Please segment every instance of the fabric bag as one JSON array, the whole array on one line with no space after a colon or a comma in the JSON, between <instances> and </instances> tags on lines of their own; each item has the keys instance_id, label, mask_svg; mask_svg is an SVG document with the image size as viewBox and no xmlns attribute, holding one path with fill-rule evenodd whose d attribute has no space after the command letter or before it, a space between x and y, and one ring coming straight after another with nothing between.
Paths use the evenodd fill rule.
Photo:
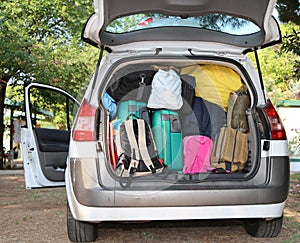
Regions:
<instances>
[{"instance_id":1,"label":"fabric bag","mask_svg":"<svg viewBox=\"0 0 300 243\"><path fill-rule=\"evenodd\" d=\"M129 73L122 76L116 77L116 80L111 84L107 90L107 92L114 100L118 102L122 100L134 100L147 102L151 91L151 83L155 74L158 71L147 69L139 71L135 71L134 68L131 68L132 72Z\"/></svg>"},{"instance_id":2,"label":"fabric bag","mask_svg":"<svg viewBox=\"0 0 300 243\"><path fill-rule=\"evenodd\" d=\"M119 156L119 160L117 166L117 170L119 175L123 177L127 177L140 176L150 174L160 173L164 170L165 165L159 161L157 153L156 148L151 130L148 124L145 120L141 119L130 119L121 123L118 130L116 135L116 139L117 151Z\"/></svg>"},{"instance_id":3,"label":"fabric bag","mask_svg":"<svg viewBox=\"0 0 300 243\"><path fill-rule=\"evenodd\" d=\"M250 106L250 98L247 92L247 88L244 84L240 89L235 92L232 92L229 97L228 102L227 123L227 127L232 127L230 128L238 129L244 132L248 131L248 123L247 118L246 111Z\"/></svg>"},{"instance_id":4,"label":"fabric bag","mask_svg":"<svg viewBox=\"0 0 300 243\"><path fill-rule=\"evenodd\" d=\"M150 96L148 102L147 107L157 109L163 109L178 110L182 107L183 103L181 92L181 80L178 74L172 69L165 71L160 69L154 76L151 87L152 87Z\"/></svg>"},{"instance_id":5,"label":"fabric bag","mask_svg":"<svg viewBox=\"0 0 300 243\"><path fill-rule=\"evenodd\" d=\"M102 103L103 101L103 106L106 108L109 113L109 119L112 120L116 117L117 111L117 104L115 100L106 92L105 92L103 96Z\"/></svg>"},{"instance_id":6,"label":"fabric bag","mask_svg":"<svg viewBox=\"0 0 300 243\"><path fill-rule=\"evenodd\" d=\"M179 111L181 115L183 115L188 114L192 112L192 108L194 101L195 92L195 88L196 84L195 77L185 74L181 74L180 77L182 82L181 89L182 90L181 94L183 101L183 105Z\"/></svg>"},{"instance_id":7,"label":"fabric bag","mask_svg":"<svg viewBox=\"0 0 300 243\"><path fill-rule=\"evenodd\" d=\"M193 174L202 172L206 172L212 170L210 166L210 159L213 147L213 143L211 139L208 137L200 135L196 135L194 136L189 136L184 138L183 141L183 152L184 160L183 173L188 174Z\"/></svg>"},{"instance_id":8,"label":"fabric bag","mask_svg":"<svg viewBox=\"0 0 300 243\"><path fill-rule=\"evenodd\" d=\"M217 169L222 169L226 173L230 173L235 172L238 170L242 170L245 166L247 162L248 158L248 135L238 130L226 127L222 127L219 134L214 142L214 146L211 158L211 165Z\"/></svg>"},{"instance_id":9,"label":"fabric bag","mask_svg":"<svg viewBox=\"0 0 300 243\"><path fill-rule=\"evenodd\" d=\"M228 100L230 93L235 91L242 86L241 78L239 74L232 69L228 67L219 65L211 64L205 64L201 65L193 65L185 67L181 69L181 74L188 74L194 76L196 79L195 96L200 97L211 102L216 104L226 111L227 111Z\"/></svg>"},{"instance_id":10,"label":"fabric bag","mask_svg":"<svg viewBox=\"0 0 300 243\"><path fill-rule=\"evenodd\" d=\"M211 137L211 123L210 114L209 114L206 106L202 98L198 97L194 97L194 100L192 108L192 112L184 117L183 120L183 136L200 135L204 135L208 137Z\"/></svg>"}]
</instances>

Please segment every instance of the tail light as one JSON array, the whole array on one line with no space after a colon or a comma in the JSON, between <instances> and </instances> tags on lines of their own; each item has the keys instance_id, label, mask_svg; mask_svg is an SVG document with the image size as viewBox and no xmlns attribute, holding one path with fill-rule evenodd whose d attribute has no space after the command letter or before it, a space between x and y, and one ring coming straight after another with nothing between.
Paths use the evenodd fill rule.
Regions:
<instances>
[{"instance_id":1,"label":"tail light","mask_svg":"<svg viewBox=\"0 0 300 243\"><path fill-rule=\"evenodd\" d=\"M94 141L95 139L95 124L96 108L92 106L88 103L86 99L84 99L77 116L75 123L73 127L72 136L73 140L78 141Z\"/></svg>"},{"instance_id":2,"label":"tail light","mask_svg":"<svg viewBox=\"0 0 300 243\"><path fill-rule=\"evenodd\" d=\"M271 139L276 140L283 140L287 139L285 130L281 120L276 110L270 100L268 104L264 109L265 113L266 114L270 125L271 131Z\"/></svg>"}]
</instances>

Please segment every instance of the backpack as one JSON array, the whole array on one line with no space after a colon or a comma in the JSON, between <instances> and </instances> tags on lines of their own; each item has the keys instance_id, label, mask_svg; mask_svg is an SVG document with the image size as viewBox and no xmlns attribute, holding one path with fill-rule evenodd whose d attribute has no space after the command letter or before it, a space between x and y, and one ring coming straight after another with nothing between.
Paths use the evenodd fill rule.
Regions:
<instances>
[{"instance_id":1,"label":"backpack","mask_svg":"<svg viewBox=\"0 0 300 243\"><path fill-rule=\"evenodd\" d=\"M117 174L123 177L127 177L140 176L150 174L161 173L165 167L164 163L160 162L157 153L151 129L146 121L142 119L128 119L130 120L123 121L120 125L116 135L116 142L119 158L117 166Z\"/></svg>"},{"instance_id":2,"label":"backpack","mask_svg":"<svg viewBox=\"0 0 300 243\"><path fill-rule=\"evenodd\" d=\"M243 132L247 132L248 130L248 123L247 118L246 111L250 106L250 98L247 92L247 88L244 84L242 87L235 92L232 92L229 97L228 102L227 123L227 127L240 130Z\"/></svg>"}]
</instances>

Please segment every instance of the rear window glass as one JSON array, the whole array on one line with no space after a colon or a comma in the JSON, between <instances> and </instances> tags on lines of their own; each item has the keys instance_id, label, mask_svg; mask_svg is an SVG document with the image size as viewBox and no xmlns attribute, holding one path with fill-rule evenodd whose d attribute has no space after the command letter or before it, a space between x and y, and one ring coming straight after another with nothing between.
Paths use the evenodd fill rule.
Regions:
<instances>
[{"instance_id":1,"label":"rear window glass","mask_svg":"<svg viewBox=\"0 0 300 243\"><path fill-rule=\"evenodd\" d=\"M124 33L136 31L144 29L158 28L165 27L187 27L204 29L217 31L229 34L238 35L244 35L256 33L260 30L258 26L249 20L232 16L220 14L210 14L202 16L196 17L190 17L184 18L172 16L167 16L160 14L136 14L128 16L119 18L111 22L106 28L106 32L117 33Z\"/></svg>"}]
</instances>

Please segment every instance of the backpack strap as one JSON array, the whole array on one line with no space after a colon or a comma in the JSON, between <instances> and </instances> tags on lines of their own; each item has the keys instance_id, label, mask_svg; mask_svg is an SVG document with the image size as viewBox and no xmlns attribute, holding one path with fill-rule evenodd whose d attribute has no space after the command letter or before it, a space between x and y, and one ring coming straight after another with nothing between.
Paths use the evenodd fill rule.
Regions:
<instances>
[{"instance_id":1,"label":"backpack strap","mask_svg":"<svg viewBox=\"0 0 300 243\"><path fill-rule=\"evenodd\" d=\"M145 73L141 73L140 75L141 81L139 82L139 86L136 100L142 100L143 95L146 83L145 82L146 75Z\"/></svg>"},{"instance_id":2,"label":"backpack strap","mask_svg":"<svg viewBox=\"0 0 300 243\"><path fill-rule=\"evenodd\" d=\"M155 169L152 162L151 158L149 154L146 142L146 132L145 121L140 119L136 120L138 124L138 136L139 134L138 140L139 148L142 159L144 162L147 168L154 173L155 173Z\"/></svg>"},{"instance_id":3,"label":"backpack strap","mask_svg":"<svg viewBox=\"0 0 300 243\"><path fill-rule=\"evenodd\" d=\"M131 159L128 170L131 173L129 174L135 173L136 170L138 166L140 158L140 156L138 144L134 133L133 126L133 119L132 119L125 121L125 127L128 138L128 139L130 142L131 152L131 156L130 154Z\"/></svg>"}]
</instances>

